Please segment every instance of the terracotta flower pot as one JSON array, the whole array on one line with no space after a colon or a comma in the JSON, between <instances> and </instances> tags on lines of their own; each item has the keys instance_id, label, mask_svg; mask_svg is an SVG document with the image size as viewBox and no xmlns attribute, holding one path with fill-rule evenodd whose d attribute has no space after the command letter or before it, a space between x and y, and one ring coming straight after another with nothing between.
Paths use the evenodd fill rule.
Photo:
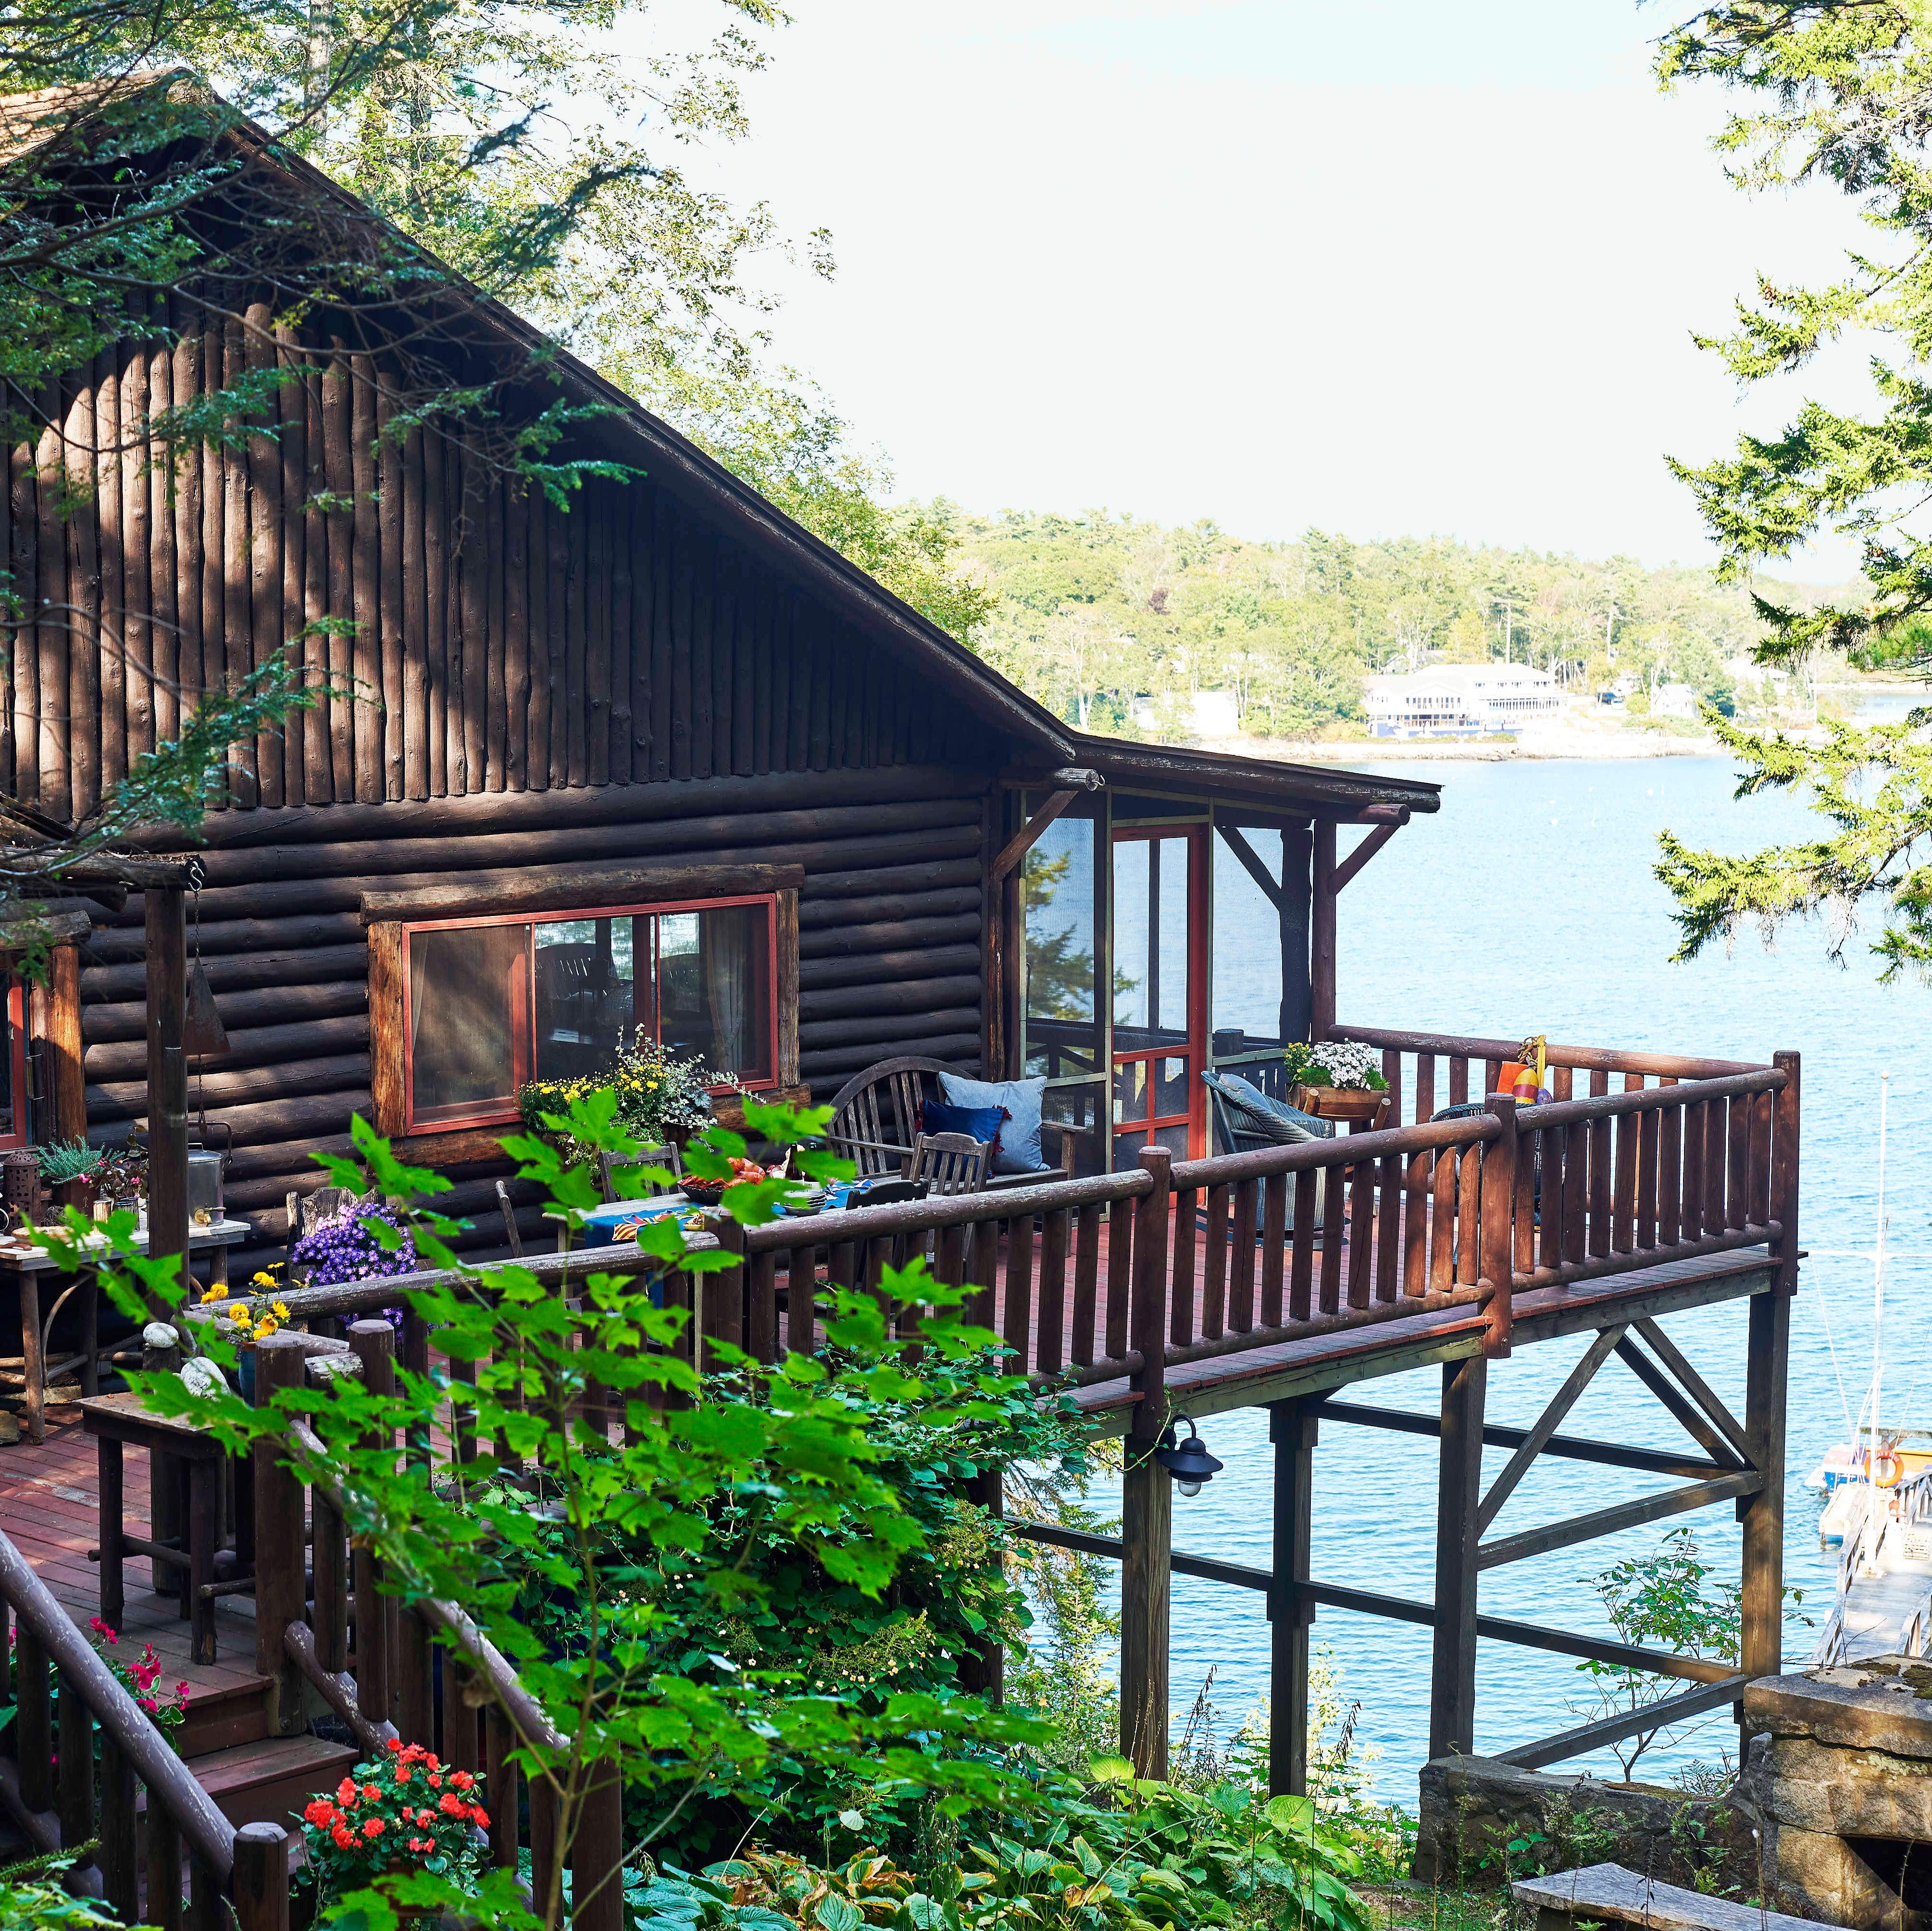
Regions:
<instances>
[{"instance_id":1,"label":"terracotta flower pot","mask_svg":"<svg viewBox=\"0 0 1932 1931\"><path fill-rule=\"evenodd\" d=\"M62 1209L71 1206L91 1217L98 1190L97 1183L92 1179L82 1177L58 1183L53 1190L56 1206Z\"/></svg>"}]
</instances>

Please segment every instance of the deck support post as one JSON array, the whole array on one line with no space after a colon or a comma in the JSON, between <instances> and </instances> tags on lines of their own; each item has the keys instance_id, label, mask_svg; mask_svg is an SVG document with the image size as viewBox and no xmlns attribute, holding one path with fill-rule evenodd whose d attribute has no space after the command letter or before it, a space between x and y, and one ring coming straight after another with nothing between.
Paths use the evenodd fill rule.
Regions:
<instances>
[{"instance_id":1,"label":"deck support post","mask_svg":"<svg viewBox=\"0 0 1932 1931\"><path fill-rule=\"evenodd\" d=\"M1168 1762L1172 1479L1154 1456L1168 1421L1165 1380L1168 1256L1172 1221L1171 1152L1151 1143L1139 1149L1138 1165L1150 1177L1149 1191L1136 1202L1132 1226L1129 1317L1130 1344L1142 1358L1131 1380L1138 1399L1124 1448L1120 1721L1121 1752L1142 1778L1165 1778Z\"/></svg>"},{"instance_id":2,"label":"deck support post","mask_svg":"<svg viewBox=\"0 0 1932 1931\"><path fill-rule=\"evenodd\" d=\"M1487 1361L1480 1356L1444 1364L1429 1752L1430 1759L1473 1752L1478 1530Z\"/></svg>"},{"instance_id":3,"label":"deck support post","mask_svg":"<svg viewBox=\"0 0 1932 1931\"><path fill-rule=\"evenodd\" d=\"M256 1667L258 1674L273 1680L268 1697L268 1730L271 1735L298 1734L305 1727L302 1677L284 1646L284 1633L290 1624L307 1620L304 1485L284 1461L287 1450L282 1440L271 1438L256 1441L252 1451L256 1529ZM276 1393L302 1386L306 1359L298 1335L277 1333L255 1343L258 1405L268 1407Z\"/></svg>"},{"instance_id":4,"label":"deck support post","mask_svg":"<svg viewBox=\"0 0 1932 1931\"><path fill-rule=\"evenodd\" d=\"M1741 1668L1751 1678L1778 1674L1782 1665L1784 1497L1786 1422L1786 1390L1791 1299L1774 1282L1750 1299L1745 1425L1754 1464L1763 1478L1757 1492L1738 1499L1737 1514L1742 1527Z\"/></svg>"},{"instance_id":5,"label":"deck support post","mask_svg":"<svg viewBox=\"0 0 1932 1931\"><path fill-rule=\"evenodd\" d=\"M185 898L181 885L149 886L145 892L145 921L149 1224L148 1254L154 1259L178 1254L184 1290L189 1286L188 1208L187 1198L188 1090L184 1045L186 995ZM151 1534L156 1542L184 1541L187 1524L175 1458L150 1450ZM154 1563L150 1584L158 1594L172 1592L178 1580L166 1565ZM168 1319L170 1313L149 1295L150 1320Z\"/></svg>"},{"instance_id":6,"label":"deck support post","mask_svg":"<svg viewBox=\"0 0 1932 1931\"><path fill-rule=\"evenodd\" d=\"M1337 937L1337 891L1336 884L1337 830L1334 818L1316 818L1312 825L1312 878L1310 946L1310 1040L1315 1043L1325 1040L1336 1021Z\"/></svg>"},{"instance_id":7,"label":"deck support post","mask_svg":"<svg viewBox=\"0 0 1932 1931\"><path fill-rule=\"evenodd\" d=\"M1319 1398L1314 1401L1270 1404L1270 1437L1274 1449L1273 1560L1267 1608L1270 1625L1270 1794L1306 1794L1310 1632L1316 1606L1300 1590L1309 1578L1313 1452L1317 1442Z\"/></svg>"}]
</instances>

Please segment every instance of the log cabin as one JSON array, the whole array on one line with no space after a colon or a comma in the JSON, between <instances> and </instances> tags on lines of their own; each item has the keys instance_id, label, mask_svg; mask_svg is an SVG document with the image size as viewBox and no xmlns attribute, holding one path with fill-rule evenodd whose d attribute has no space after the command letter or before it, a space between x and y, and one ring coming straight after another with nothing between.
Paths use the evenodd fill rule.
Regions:
<instances>
[{"instance_id":1,"label":"log cabin","mask_svg":"<svg viewBox=\"0 0 1932 1931\"><path fill-rule=\"evenodd\" d=\"M191 1062L190 1101L209 1145L230 1148L226 1202L257 1230L246 1265L282 1249L288 1196L320 1184L314 1152L344 1150L358 1113L457 1182L454 1212L488 1209L523 1080L586 1070L634 1023L758 1092L824 1099L872 1063L914 1054L989 1077L1047 1076L1048 1116L1072 1128L1079 1171L1106 1171L1150 1134L1183 1158L1210 1150L1202 1069L1264 1062L1334 1018L1335 893L1396 826L1438 804L1432 785L1077 732L578 359L544 347L527 323L435 266L434 314L314 304L291 323L266 275L250 287L247 221L285 232L290 213L376 253L407 245L327 178L239 121L221 139L245 161L218 265L174 293L152 340L124 341L32 400L40 434L10 449L0 543L18 599L46 620L21 635L0 689L0 784L18 804L58 824L83 820L143 754L176 733L199 697L285 650L337 695L233 752L200 839L206 882L190 902L188 944L214 993L228 1050ZM126 1137L147 1110L144 937L140 896L61 948L45 987L10 996L10 1140ZM428 362L452 382L507 383L511 410L573 411L567 443L547 458L608 466L559 503L497 458L495 419L390 428ZM253 371L284 374L246 446L157 462L151 420ZM1336 842L1345 824L1372 827L1345 863Z\"/></svg>"}]
</instances>

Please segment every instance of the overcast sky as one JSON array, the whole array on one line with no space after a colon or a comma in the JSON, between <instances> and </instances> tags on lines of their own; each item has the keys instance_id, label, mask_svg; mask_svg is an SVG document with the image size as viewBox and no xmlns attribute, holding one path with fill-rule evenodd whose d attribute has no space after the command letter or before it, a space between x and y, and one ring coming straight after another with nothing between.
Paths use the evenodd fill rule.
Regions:
<instances>
[{"instance_id":1,"label":"overcast sky","mask_svg":"<svg viewBox=\"0 0 1932 1931\"><path fill-rule=\"evenodd\" d=\"M1707 458L1744 428L1774 430L1799 389L1744 400L1690 333L1720 329L1754 277L1828 274L1858 230L1829 191L1748 201L1729 187L1707 143L1724 102L1710 89L1663 98L1648 77L1649 44L1667 14L1625 0L1289 0L1192 6L1178 0L793 0L770 73L752 86L752 138L710 166L738 192L765 194L792 229L831 228L839 271L830 286L769 269L787 299L774 326L778 354L818 380L866 441L890 456L902 494L945 494L976 509L1121 508L1172 522L1206 517L1246 537L1288 539L1312 524L1357 537L1428 533L1656 563L1708 560L1700 521L1662 457ZM1857 356L1798 386L1846 400ZM1850 554L1835 544L1788 573L1840 577Z\"/></svg>"}]
</instances>

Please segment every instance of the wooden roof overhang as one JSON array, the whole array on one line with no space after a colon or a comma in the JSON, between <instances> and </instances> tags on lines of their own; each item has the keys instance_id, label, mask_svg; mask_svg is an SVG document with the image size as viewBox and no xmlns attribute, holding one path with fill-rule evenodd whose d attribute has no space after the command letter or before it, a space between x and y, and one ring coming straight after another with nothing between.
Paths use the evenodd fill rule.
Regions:
<instances>
[{"instance_id":1,"label":"wooden roof overhang","mask_svg":"<svg viewBox=\"0 0 1932 1931\"><path fill-rule=\"evenodd\" d=\"M0 158L37 140L52 140L64 127L55 110L70 101L80 116L148 89L168 89L217 117L216 141L242 154L252 167L272 173L382 233L386 240L433 271L406 320L419 332L425 326L450 348L528 392L540 407L561 399L596 412L572 432L590 454L632 465L790 580L801 584L874 641L902 653L983 722L1012 740L1015 755L1069 762L1076 734L966 648L617 387L420 245L408 241L319 168L280 146L268 131L221 101L191 74L179 71L129 77L122 83L0 98Z\"/></svg>"}]
</instances>

